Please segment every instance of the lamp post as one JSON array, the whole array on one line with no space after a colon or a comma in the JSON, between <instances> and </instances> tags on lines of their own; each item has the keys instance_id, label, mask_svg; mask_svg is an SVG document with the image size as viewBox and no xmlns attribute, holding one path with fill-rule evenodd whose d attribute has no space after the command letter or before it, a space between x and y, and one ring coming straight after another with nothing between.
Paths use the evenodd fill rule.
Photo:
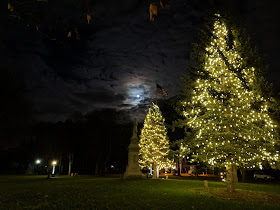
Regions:
<instances>
[{"instance_id":1,"label":"lamp post","mask_svg":"<svg viewBox=\"0 0 280 210\"><path fill-rule=\"evenodd\" d=\"M37 167L37 172L39 175L39 168L38 170L39 165L41 162L40 158L39 160L38 158L35 162L37 166L36 169Z\"/></svg>"},{"instance_id":2,"label":"lamp post","mask_svg":"<svg viewBox=\"0 0 280 210\"><path fill-rule=\"evenodd\" d=\"M55 168L55 167L57 163L57 161L53 161L52 163L53 167L52 171L52 175L54 178Z\"/></svg>"}]
</instances>

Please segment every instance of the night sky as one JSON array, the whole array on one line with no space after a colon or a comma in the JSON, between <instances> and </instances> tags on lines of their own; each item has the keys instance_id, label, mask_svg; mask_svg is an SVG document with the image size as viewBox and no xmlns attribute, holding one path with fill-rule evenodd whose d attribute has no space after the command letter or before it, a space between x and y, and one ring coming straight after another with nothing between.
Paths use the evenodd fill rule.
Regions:
<instances>
[{"instance_id":1,"label":"night sky","mask_svg":"<svg viewBox=\"0 0 280 210\"><path fill-rule=\"evenodd\" d=\"M23 79L26 84L26 94L32 101L37 112L36 120L53 121L65 120L74 111L85 113L95 109L106 108L124 109L139 120L143 120L147 110L156 95L156 83L160 84L168 93L170 98L176 95L178 88L181 88L180 78L183 74L187 74L186 66L189 61L192 43L198 40L198 29L203 26L203 19L206 11L214 5L216 1L173 0L169 11L160 8L154 22L149 22L149 1L139 0L98 0L92 5L93 19L89 26L86 21L86 12L70 7L62 7L63 3L55 3L49 2L47 8L41 15L42 19L55 19L62 24L56 31L58 35L58 41L51 40L31 27L27 27L23 21L15 20L11 17L8 19L6 39L0 42L4 64L10 71L17 72ZM280 21L279 5L276 0L267 1L259 0L223 0L224 4L236 15L240 16L253 41L270 66L270 72L267 79L279 88L280 73L279 69L280 43L278 29ZM76 25L80 32L81 40L77 41L70 41L66 39L69 23ZM54 14L61 14L60 18ZM42 30L46 27L42 24Z\"/></svg>"}]
</instances>

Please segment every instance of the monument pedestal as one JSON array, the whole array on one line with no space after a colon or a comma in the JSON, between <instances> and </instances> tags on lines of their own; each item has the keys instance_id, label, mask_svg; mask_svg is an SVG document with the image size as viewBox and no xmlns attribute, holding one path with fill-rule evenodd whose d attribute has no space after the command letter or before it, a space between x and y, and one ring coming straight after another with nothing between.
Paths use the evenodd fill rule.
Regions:
<instances>
[{"instance_id":1,"label":"monument pedestal","mask_svg":"<svg viewBox=\"0 0 280 210\"><path fill-rule=\"evenodd\" d=\"M133 136L131 137L130 144L128 148L128 164L126 168L126 170L124 174L123 179L142 179L146 177L144 176L143 176L138 162L139 156L139 149L137 133L137 121L135 120L134 128L133 132Z\"/></svg>"},{"instance_id":2,"label":"monument pedestal","mask_svg":"<svg viewBox=\"0 0 280 210\"><path fill-rule=\"evenodd\" d=\"M142 179L143 177L142 173L140 169L138 161L139 157L138 152L139 154L139 148L138 144L130 144L130 145L128 148L128 164L126 168L126 170L124 174L124 179Z\"/></svg>"}]
</instances>

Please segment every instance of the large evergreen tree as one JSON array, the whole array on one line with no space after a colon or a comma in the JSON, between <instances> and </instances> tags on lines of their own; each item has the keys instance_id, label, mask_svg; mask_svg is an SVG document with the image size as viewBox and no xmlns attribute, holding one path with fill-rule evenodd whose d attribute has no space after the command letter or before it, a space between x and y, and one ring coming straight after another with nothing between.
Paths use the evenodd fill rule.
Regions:
<instances>
[{"instance_id":1,"label":"large evergreen tree","mask_svg":"<svg viewBox=\"0 0 280 210\"><path fill-rule=\"evenodd\" d=\"M154 172L154 178L158 177L158 172L160 169L167 168L172 166L172 161L168 160L169 146L169 142L165 125L165 120L158 106L153 103L149 110L144 122L144 125L141 131L140 140L140 144L139 142L140 149L139 153L140 157L139 162L140 166L143 168L147 167L148 168L152 165Z\"/></svg>"},{"instance_id":2,"label":"large evergreen tree","mask_svg":"<svg viewBox=\"0 0 280 210\"><path fill-rule=\"evenodd\" d=\"M195 133L192 143L195 151L195 157L211 165L221 167L226 165L227 171L227 186L229 191L234 191L233 180L233 175L232 171L233 167L248 168L258 168L262 169L267 163L276 168L279 163L279 145L277 133L278 126L270 115L273 98L269 97L267 85L262 75L263 71L260 64L260 59L254 55L255 51L250 46L248 39L244 34L231 20L219 14L215 14L206 27L202 34L202 42L194 46L193 58L196 64L192 70L196 79L194 83L191 85L192 91L187 100L182 101L183 109L183 114L188 120L187 124Z\"/></svg>"}]
</instances>

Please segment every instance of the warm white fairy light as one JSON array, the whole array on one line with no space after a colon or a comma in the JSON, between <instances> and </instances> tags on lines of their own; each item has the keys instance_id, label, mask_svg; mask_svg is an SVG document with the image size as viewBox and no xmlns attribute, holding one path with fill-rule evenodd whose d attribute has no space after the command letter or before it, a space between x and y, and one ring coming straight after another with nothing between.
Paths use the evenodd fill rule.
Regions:
<instances>
[{"instance_id":1,"label":"warm white fairy light","mask_svg":"<svg viewBox=\"0 0 280 210\"><path fill-rule=\"evenodd\" d=\"M228 30L220 15L216 15L216 19L210 43L206 48L204 68L210 77L197 79L191 100L189 103L183 102L183 105L191 107L191 110L183 113L189 120L188 125L192 128L198 131L196 136L195 143L199 157L207 161L212 165L226 165L226 158L230 155L231 163L240 166L251 168L257 167L263 168L262 162L268 161L272 166L279 162L279 153L274 146L277 142L277 125L271 118L268 113L268 105L270 99L265 99L252 89L255 76L255 67L244 67L243 59L240 54L239 50L241 46L237 36L235 36L231 47L227 44L228 34ZM251 107L256 104L261 104L256 109Z\"/></svg>"},{"instance_id":2,"label":"warm white fairy light","mask_svg":"<svg viewBox=\"0 0 280 210\"><path fill-rule=\"evenodd\" d=\"M142 127L139 144L140 148L139 153L140 156L139 163L142 168L147 167L149 168L151 164L159 169L168 168L173 168L174 166L173 161L169 160L167 157L169 150L169 141L167 135L167 131L164 122L165 120L160 111L158 106L156 104L152 104L145 119L143 129Z\"/></svg>"}]
</instances>

